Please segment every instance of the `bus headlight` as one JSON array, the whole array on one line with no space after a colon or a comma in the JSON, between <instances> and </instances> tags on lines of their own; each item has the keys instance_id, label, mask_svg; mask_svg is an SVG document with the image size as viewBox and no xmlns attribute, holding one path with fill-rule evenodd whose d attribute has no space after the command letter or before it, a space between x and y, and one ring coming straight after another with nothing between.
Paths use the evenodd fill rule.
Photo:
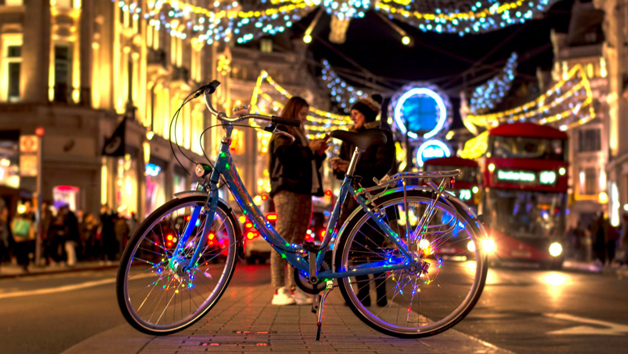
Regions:
<instances>
[{"instance_id":1,"label":"bus headlight","mask_svg":"<svg viewBox=\"0 0 628 354\"><path fill-rule=\"evenodd\" d=\"M471 252L475 252L475 245L473 240L470 240L467 245L467 249Z\"/></svg>"},{"instance_id":2,"label":"bus headlight","mask_svg":"<svg viewBox=\"0 0 628 354\"><path fill-rule=\"evenodd\" d=\"M551 256L556 257L560 256L562 253L563 249L561 244L557 242L553 242L549 247L549 252Z\"/></svg>"},{"instance_id":3,"label":"bus headlight","mask_svg":"<svg viewBox=\"0 0 628 354\"><path fill-rule=\"evenodd\" d=\"M486 238L482 240L482 247L485 253L490 254L495 252L496 250L496 246L495 241L489 238Z\"/></svg>"}]
</instances>

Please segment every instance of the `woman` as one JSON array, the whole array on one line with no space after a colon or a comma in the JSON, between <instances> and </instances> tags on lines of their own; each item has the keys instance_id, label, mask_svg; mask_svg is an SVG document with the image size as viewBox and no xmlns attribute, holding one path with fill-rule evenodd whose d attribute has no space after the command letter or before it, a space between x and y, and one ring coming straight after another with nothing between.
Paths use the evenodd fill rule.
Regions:
<instances>
[{"instance_id":1,"label":"woman","mask_svg":"<svg viewBox=\"0 0 628 354\"><path fill-rule=\"evenodd\" d=\"M351 119L354 125L350 131L361 132L372 130L381 130L387 137L386 144L372 147L362 153L353 175L362 176L361 183L363 187L370 187L375 185L373 178L381 179L388 173L394 173L396 169L394 140L390 131L380 128L380 122L376 120L380 110L380 104L369 98L357 100L351 108ZM332 167L337 178L343 179L349 167L349 161L356 147L343 142L340 149L339 159L331 159ZM357 283L361 284L358 289L358 297L364 306L371 306L370 291L370 282L368 276L356 276ZM382 307L387 305L385 281L385 274L373 274L375 282L377 296L376 303ZM341 226L348 217L358 206L357 202L352 198L347 198L342 208L339 220ZM383 245L384 239L380 232L375 232L370 227L360 234L370 238L369 242L363 241L362 244L369 245Z\"/></svg>"},{"instance_id":2,"label":"woman","mask_svg":"<svg viewBox=\"0 0 628 354\"><path fill-rule=\"evenodd\" d=\"M322 196L323 192L319 170L326 156L327 142L323 140L308 140L302 127L277 126L277 129L288 133L293 136L294 140L282 135L275 135L270 142L269 170L271 178L271 190L270 194L275 204L277 216L276 230L287 242L298 244L303 242L309 225L312 211L312 195ZM275 294L272 301L272 305L308 304L313 300L295 287L293 270L290 266L286 275L286 263L278 252L273 250L271 257L271 272L272 282L275 288ZM305 122L309 109L308 103L300 97L292 97L285 105L280 116Z\"/></svg>"}]
</instances>

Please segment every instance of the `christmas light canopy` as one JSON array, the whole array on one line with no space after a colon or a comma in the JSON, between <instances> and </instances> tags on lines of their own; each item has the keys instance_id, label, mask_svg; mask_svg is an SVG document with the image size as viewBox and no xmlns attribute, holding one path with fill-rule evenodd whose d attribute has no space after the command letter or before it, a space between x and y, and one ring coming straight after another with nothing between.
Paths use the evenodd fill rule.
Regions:
<instances>
[{"instance_id":1,"label":"christmas light canopy","mask_svg":"<svg viewBox=\"0 0 628 354\"><path fill-rule=\"evenodd\" d=\"M327 60L323 60L322 79L327 88L330 90L332 101L336 102L340 108L346 112L347 108L349 107L358 100L362 98L369 97L367 93L348 84L338 76L332 68Z\"/></svg>"},{"instance_id":2,"label":"christmas light canopy","mask_svg":"<svg viewBox=\"0 0 628 354\"><path fill-rule=\"evenodd\" d=\"M507 61L506 64L499 74L490 79L486 83L475 88L470 99L470 111L475 114L482 113L495 108L496 104L501 102L511 88L515 75L517 63L517 54L513 52Z\"/></svg>"},{"instance_id":3,"label":"christmas light canopy","mask_svg":"<svg viewBox=\"0 0 628 354\"><path fill-rule=\"evenodd\" d=\"M312 11L319 7L332 16L330 40L336 43L344 42L347 29L351 20L363 18L367 10L378 11L389 17L415 26L423 31L431 31L441 33L456 33L462 36L466 34L492 31L509 25L522 23L548 9L556 0L541 0L498 2L491 0L472 1L468 0L445 1L431 0L420 1L412 0L264 0L242 3L230 0L207 1L203 7L190 2L173 0L162 0L148 1L140 7L132 0L112 0L122 11L131 15L133 20L144 20L156 30L164 30L174 37L184 39L188 38L210 45L217 41L245 43L265 35L274 35L285 31ZM407 46L412 41L408 36L402 36L401 41ZM312 42L311 31L304 36L305 42Z\"/></svg>"}]
</instances>

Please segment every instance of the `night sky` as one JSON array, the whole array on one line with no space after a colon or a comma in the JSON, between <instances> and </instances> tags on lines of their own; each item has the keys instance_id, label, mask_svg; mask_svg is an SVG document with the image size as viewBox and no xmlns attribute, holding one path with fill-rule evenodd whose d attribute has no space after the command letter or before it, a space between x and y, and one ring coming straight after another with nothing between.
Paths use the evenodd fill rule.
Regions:
<instances>
[{"instance_id":1,"label":"night sky","mask_svg":"<svg viewBox=\"0 0 628 354\"><path fill-rule=\"evenodd\" d=\"M460 36L452 34L425 33L401 22L394 21L415 40L414 47L402 46L400 36L372 11L367 12L365 18L352 20L347 33L347 39L344 44L338 45L328 42L330 16L323 14L313 34L314 39L310 45L310 56L318 63L325 57L333 67L353 70L356 76L363 77L359 69L354 66L339 53L343 54L373 74L385 78L384 85L393 88L400 88L405 82L416 81L428 81L437 85L449 95L454 107L454 126L460 126L459 109L459 92L466 87L471 88L481 84L500 69L513 51L517 52L519 56L517 75L513 89L523 84L530 83L535 87L537 67L549 71L554 61L549 31L553 28L558 32L566 32L568 28L571 8L574 0L560 0L541 18L500 30L484 34ZM314 12L293 26L293 38L302 38L304 32L314 16ZM482 65L490 67L482 70ZM477 62L484 57L483 62Z\"/></svg>"}]
</instances>

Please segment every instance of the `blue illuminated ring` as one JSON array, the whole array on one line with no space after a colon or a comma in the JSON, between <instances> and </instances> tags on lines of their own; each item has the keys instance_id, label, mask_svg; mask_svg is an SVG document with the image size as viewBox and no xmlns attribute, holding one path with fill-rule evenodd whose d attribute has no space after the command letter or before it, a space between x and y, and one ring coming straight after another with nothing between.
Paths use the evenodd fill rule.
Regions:
<instances>
[{"instance_id":1,"label":"blue illuminated ring","mask_svg":"<svg viewBox=\"0 0 628 354\"><path fill-rule=\"evenodd\" d=\"M439 110L439 118L436 127L432 130L424 134L423 137L427 139L432 137L438 133L442 129L447 118L446 108L442 98L437 93L430 89L422 87L420 88L414 88L409 90L400 97L395 107L394 118L397 125L404 135L406 132L406 128L401 119L401 110L406 100L412 96L421 94L426 95L435 100ZM416 133L412 132L408 132L408 136L415 139L418 137Z\"/></svg>"},{"instance_id":2,"label":"blue illuminated ring","mask_svg":"<svg viewBox=\"0 0 628 354\"><path fill-rule=\"evenodd\" d=\"M448 146L441 141L439 140L433 139L427 141L422 144L421 145L417 151L416 155L416 159L418 166L423 167L424 163L424 161L422 157L423 152L430 146L437 146L443 150L445 154L446 158L451 156L451 152Z\"/></svg>"}]
</instances>

